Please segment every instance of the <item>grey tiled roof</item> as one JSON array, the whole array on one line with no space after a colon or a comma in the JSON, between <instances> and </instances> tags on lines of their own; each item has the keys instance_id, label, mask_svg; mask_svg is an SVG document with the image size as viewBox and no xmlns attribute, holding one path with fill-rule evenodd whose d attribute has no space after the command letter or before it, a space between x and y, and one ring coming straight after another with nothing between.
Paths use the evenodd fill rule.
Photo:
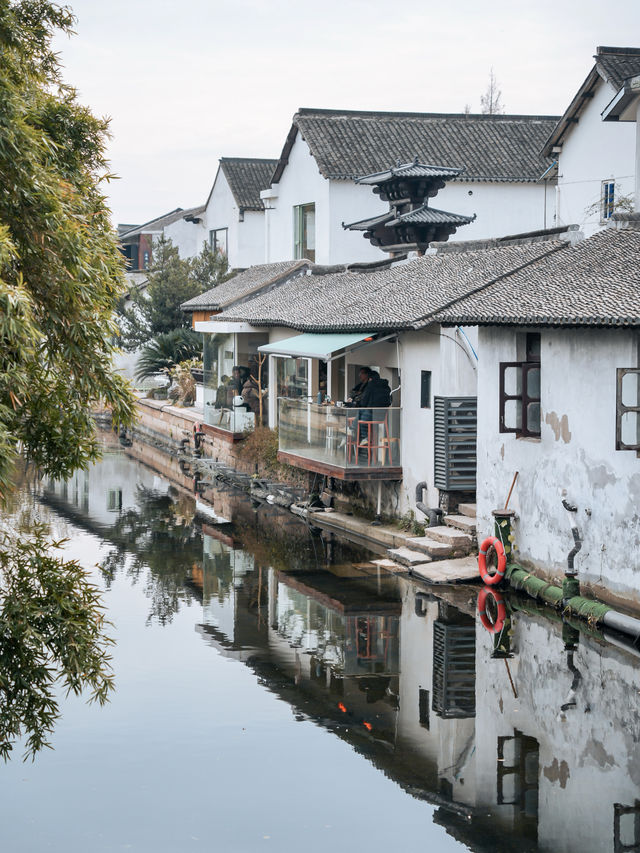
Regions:
<instances>
[{"instance_id":1,"label":"grey tiled roof","mask_svg":"<svg viewBox=\"0 0 640 853\"><path fill-rule=\"evenodd\" d=\"M273 159L241 158L234 158L222 157L220 161L220 166L228 182L237 205L240 210L253 210L260 211L264 209L259 193L270 186L271 178L278 161Z\"/></svg>"},{"instance_id":2,"label":"grey tiled roof","mask_svg":"<svg viewBox=\"0 0 640 853\"><path fill-rule=\"evenodd\" d=\"M280 283L297 274L310 266L310 262L306 260L297 260L253 266L206 292L182 304L181 309L186 312L203 311L219 311L225 307L247 298L257 292Z\"/></svg>"},{"instance_id":3,"label":"grey tiled roof","mask_svg":"<svg viewBox=\"0 0 640 853\"><path fill-rule=\"evenodd\" d=\"M447 212L430 207L425 204L396 218L391 220L388 224L393 225L401 223L442 224L452 224L461 225L468 224L474 221L475 215L471 217L459 214Z\"/></svg>"},{"instance_id":4,"label":"grey tiled roof","mask_svg":"<svg viewBox=\"0 0 640 853\"><path fill-rule=\"evenodd\" d=\"M640 326L640 230L609 228L584 241L550 256L460 301L437 314L437 319L448 324L497 325L544 325L579 326L592 325L615 326Z\"/></svg>"},{"instance_id":5,"label":"grey tiled roof","mask_svg":"<svg viewBox=\"0 0 640 853\"><path fill-rule=\"evenodd\" d=\"M429 324L434 314L459 298L518 268L566 245L558 239L512 245L496 245L486 248L424 256L408 262L376 269L301 276L269 292L227 309L219 316L221 320L243 320L259 326L282 326L304 331L367 331L414 328Z\"/></svg>"},{"instance_id":6,"label":"grey tiled roof","mask_svg":"<svg viewBox=\"0 0 640 853\"><path fill-rule=\"evenodd\" d=\"M155 218L141 225L132 227L128 230L119 234L120 239L132 237L138 234L161 232L164 227L172 223L186 215L197 208L185 209L178 207L172 211Z\"/></svg>"},{"instance_id":7,"label":"grey tiled roof","mask_svg":"<svg viewBox=\"0 0 640 853\"><path fill-rule=\"evenodd\" d=\"M616 92L621 88L623 83L626 78L640 74L640 48L608 47L601 46L597 48L594 65L564 113L557 123L543 147L543 154L550 155L552 146L562 145L567 134L571 132L586 105L591 102L594 91L603 79L609 83Z\"/></svg>"},{"instance_id":8,"label":"grey tiled roof","mask_svg":"<svg viewBox=\"0 0 640 853\"><path fill-rule=\"evenodd\" d=\"M449 167L437 166L415 162L411 163L395 166L380 172L375 173L358 179L358 183L369 185L373 185L399 177L424 177L433 178L442 177L450 179L458 176L462 171L461 169Z\"/></svg>"},{"instance_id":9,"label":"grey tiled roof","mask_svg":"<svg viewBox=\"0 0 640 853\"><path fill-rule=\"evenodd\" d=\"M640 74L640 48L602 47L597 48L596 61L596 66L604 78L617 90L621 88L625 79Z\"/></svg>"},{"instance_id":10,"label":"grey tiled roof","mask_svg":"<svg viewBox=\"0 0 640 853\"><path fill-rule=\"evenodd\" d=\"M280 180L298 131L306 141L324 178L352 180L386 170L395 162L411 162L417 156L422 163L438 163L465 170L459 181L536 181L549 164L539 152L556 123L558 117L534 116L483 115L341 111L314 109L301 109L294 115L293 123L273 178L274 183Z\"/></svg>"}]
</instances>

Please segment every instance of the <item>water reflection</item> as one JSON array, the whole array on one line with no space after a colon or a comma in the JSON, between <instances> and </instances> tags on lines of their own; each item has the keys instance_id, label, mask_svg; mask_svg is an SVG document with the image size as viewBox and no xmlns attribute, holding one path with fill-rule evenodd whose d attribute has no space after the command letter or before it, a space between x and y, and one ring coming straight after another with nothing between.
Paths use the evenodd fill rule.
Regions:
<instances>
[{"instance_id":1,"label":"water reflection","mask_svg":"<svg viewBox=\"0 0 640 853\"><path fill-rule=\"evenodd\" d=\"M360 550L333 537L321 537L285 512L260 507L229 489L213 494L215 509L233 522L219 528L195 517L195 500L184 490L172 487L121 454L71 484L48 484L43 497L76 523L98 532L112 547L101 568L108 582L121 573L146 584L153 618L164 624L185 604L198 602L197 631L221 656L241 662L258 675L258 683L290 705L297 719L311 720L346 742L411 795L436 805L434 819L456 840L474 850L624 851L640 849L640 694L637 657L630 651L610 644L596 632L549 619L525 599L508 597L510 613L500 637L487 632L476 617L477 590L470 588L420 588L405 579L385 573Z\"/></svg>"}]
</instances>

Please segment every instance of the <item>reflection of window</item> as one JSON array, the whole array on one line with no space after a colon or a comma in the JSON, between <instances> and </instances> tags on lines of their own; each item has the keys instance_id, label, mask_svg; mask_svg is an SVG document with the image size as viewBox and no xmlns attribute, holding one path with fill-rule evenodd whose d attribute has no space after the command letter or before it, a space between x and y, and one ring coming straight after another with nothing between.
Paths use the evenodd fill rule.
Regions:
<instances>
[{"instance_id":1,"label":"reflection of window","mask_svg":"<svg viewBox=\"0 0 640 853\"><path fill-rule=\"evenodd\" d=\"M430 696L429 691L419 688L419 724L428 730L430 726L429 713L429 702Z\"/></svg>"},{"instance_id":2,"label":"reflection of window","mask_svg":"<svg viewBox=\"0 0 640 853\"><path fill-rule=\"evenodd\" d=\"M526 836L537 839L539 771L539 745L536 739L525 735L518 730L514 730L514 736L502 736L497 738L497 805L513 805L523 832Z\"/></svg>"},{"instance_id":3,"label":"reflection of window","mask_svg":"<svg viewBox=\"0 0 640 853\"><path fill-rule=\"evenodd\" d=\"M512 432L524 437L540 437L541 413L540 381L541 377L540 350L540 333L531 333L526 335L526 361L500 363L500 432L505 433Z\"/></svg>"},{"instance_id":4,"label":"reflection of window","mask_svg":"<svg viewBox=\"0 0 640 853\"><path fill-rule=\"evenodd\" d=\"M611 218L615 210L615 181L603 181L602 184L601 207L601 218L603 221Z\"/></svg>"},{"instance_id":5,"label":"reflection of window","mask_svg":"<svg viewBox=\"0 0 640 853\"><path fill-rule=\"evenodd\" d=\"M617 368L616 422L616 450L640 450L640 368Z\"/></svg>"},{"instance_id":6,"label":"reflection of window","mask_svg":"<svg viewBox=\"0 0 640 853\"><path fill-rule=\"evenodd\" d=\"M315 262L315 204L306 204L294 207L294 259L301 259L305 258Z\"/></svg>"},{"instance_id":7,"label":"reflection of window","mask_svg":"<svg viewBox=\"0 0 640 853\"><path fill-rule=\"evenodd\" d=\"M225 228L210 230L209 235L210 249L215 254L219 254L226 257L227 255L227 242L228 229Z\"/></svg>"},{"instance_id":8,"label":"reflection of window","mask_svg":"<svg viewBox=\"0 0 640 853\"><path fill-rule=\"evenodd\" d=\"M108 511L113 512L120 511L122 508L122 490L118 489L110 489L108 492Z\"/></svg>"}]
</instances>

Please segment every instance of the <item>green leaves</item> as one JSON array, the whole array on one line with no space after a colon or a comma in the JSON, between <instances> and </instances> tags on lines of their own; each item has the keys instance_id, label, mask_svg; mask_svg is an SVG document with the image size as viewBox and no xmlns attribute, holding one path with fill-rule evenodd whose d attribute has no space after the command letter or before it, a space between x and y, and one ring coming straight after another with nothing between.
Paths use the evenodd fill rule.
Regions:
<instances>
[{"instance_id":1,"label":"green leaves","mask_svg":"<svg viewBox=\"0 0 640 853\"><path fill-rule=\"evenodd\" d=\"M115 305L125 289L123 268L101 186L108 170L104 154L107 124L77 102L75 90L63 84L51 40L56 28L70 33L74 20L71 12L45 0L0 3L0 174L3 180L0 195L0 492L6 494L17 447L21 443L27 456L52 475L87 464L97 454L90 409L98 403L110 405L116 422L132 424L133 404L129 386L111 372L116 330L112 318Z\"/></svg>"},{"instance_id":2,"label":"green leaves","mask_svg":"<svg viewBox=\"0 0 640 853\"><path fill-rule=\"evenodd\" d=\"M59 714L58 687L77 695L87 688L90 692L90 700L103 704L114 686L109 651L112 641L104 636L105 622L98 589L90 583L85 572L76 561L67 561L54 552L65 543L47 543L45 527L37 526L30 537L25 537L7 529L0 529L0 757L8 758L17 739L26 735L26 758L33 758L40 749L49 745L49 738Z\"/></svg>"}]
</instances>

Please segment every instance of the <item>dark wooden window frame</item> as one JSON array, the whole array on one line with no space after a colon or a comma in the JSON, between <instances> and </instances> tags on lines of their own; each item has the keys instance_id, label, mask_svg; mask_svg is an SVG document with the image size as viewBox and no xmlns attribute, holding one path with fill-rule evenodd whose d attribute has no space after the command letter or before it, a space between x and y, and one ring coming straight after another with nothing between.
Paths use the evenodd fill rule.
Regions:
<instances>
[{"instance_id":1,"label":"dark wooden window frame","mask_svg":"<svg viewBox=\"0 0 640 853\"><path fill-rule=\"evenodd\" d=\"M500 398L499 433L514 433L519 437L525 437L540 438L540 430L535 431L527 429L527 408L530 403L540 403L542 398L529 395L528 390L528 374L532 369L541 370L540 361L524 361L522 362L508 362L500 363ZM506 393L505 384L505 376L507 369L518 368L521 372L521 393L513 395ZM513 400L519 402L521 427L508 427L505 423L505 414L506 404Z\"/></svg>"},{"instance_id":2,"label":"dark wooden window frame","mask_svg":"<svg viewBox=\"0 0 640 853\"><path fill-rule=\"evenodd\" d=\"M627 444L622 441L622 424L623 416L628 413L637 413L637 417L640 418L640 405L632 406L625 406L622 402L622 394L623 376L630 374L640 375L640 368L617 368L616 373L616 450L631 450L640 451L640 435L634 444Z\"/></svg>"}]
</instances>

